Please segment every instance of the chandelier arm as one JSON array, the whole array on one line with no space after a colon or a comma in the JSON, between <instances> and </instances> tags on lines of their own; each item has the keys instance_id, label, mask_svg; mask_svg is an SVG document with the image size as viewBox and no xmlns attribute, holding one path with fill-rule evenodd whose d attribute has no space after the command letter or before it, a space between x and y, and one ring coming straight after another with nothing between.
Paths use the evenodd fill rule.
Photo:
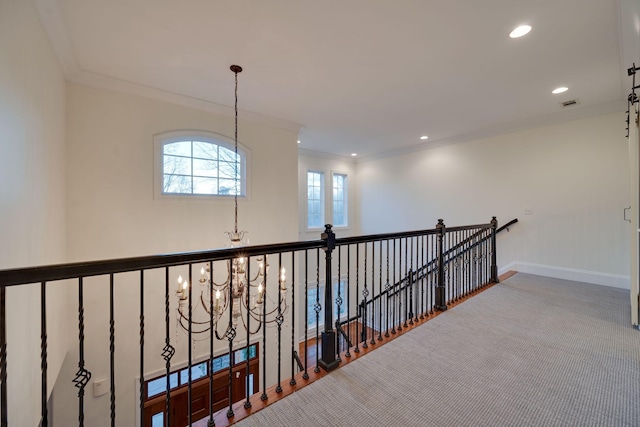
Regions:
<instances>
[{"instance_id":1,"label":"chandelier arm","mask_svg":"<svg viewBox=\"0 0 640 427\"><path fill-rule=\"evenodd\" d=\"M252 335L256 334L260 331L261 327L262 326L260 321L257 321L257 329L256 329L253 331L249 330L249 334ZM246 320L243 316L242 320L243 324L243 326L246 330L250 329L247 327ZM253 314L249 309L249 313L254 320L258 320L253 316Z\"/></svg>"},{"instance_id":2,"label":"chandelier arm","mask_svg":"<svg viewBox=\"0 0 640 427\"><path fill-rule=\"evenodd\" d=\"M211 279L210 280L210 281L216 289L216 290L220 290L222 291L226 289L228 287L229 283L229 279L228 278L222 283L217 283Z\"/></svg>"},{"instance_id":3,"label":"chandelier arm","mask_svg":"<svg viewBox=\"0 0 640 427\"><path fill-rule=\"evenodd\" d=\"M188 319L187 319L183 317L183 318L180 319L180 325L186 332L188 329ZM198 329L194 330L193 328L193 324L196 322L192 322L192 334L200 334L204 333L208 331L208 328L202 329ZM187 321L187 325L183 324L183 320L186 321Z\"/></svg>"},{"instance_id":4,"label":"chandelier arm","mask_svg":"<svg viewBox=\"0 0 640 427\"><path fill-rule=\"evenodd\" d=\"M201 321L191 320L191 323L195 325L207 325L211 322L207 321L203 322ZM188 322L189 322L189 320L187 316L182 313L182 311L178 310L178 312L180 315L180 320L184 320ZM185 330L188 330L188 325L186 329L185 327Z\"/></svg>"}]
</instances>

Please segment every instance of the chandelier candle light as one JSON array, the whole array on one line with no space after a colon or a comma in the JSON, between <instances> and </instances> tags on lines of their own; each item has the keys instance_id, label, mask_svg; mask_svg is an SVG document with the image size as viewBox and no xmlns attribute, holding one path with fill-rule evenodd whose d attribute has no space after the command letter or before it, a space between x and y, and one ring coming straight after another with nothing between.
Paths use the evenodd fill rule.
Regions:
<instances>
[{"instance_id":1,"label":"chandelier candle light","mask_svg":"<svg viewBox=\"0 0 640 427\"><path fill-rule=\"evenodd\" d=\"M266 255L256 258L258 272L250 278L251 259L241 256L227 261L226 278L219 282L214 281L213 263L207 264L200 269L200 297L192 311L197 311L200 306L207 316L201 320L195 320L185 312L190 294L190 284L180 274L176 294L178 299L177 322L183 330L189 331L191 323L191 333L201 334L213 328L217 339L234 335L238 323L238 319L242 319L243 327L251 334L257 333L265 323L282 323L282 314L287 311L286 290L286 270L281 268L278 276L279 300L269 312L266 308L267 300L266 290L269 267ZM248 243L248 231L238 231L238 199L240 175L239 173L240 161L238 154L238 75L243 69L237 65L229 67L235 75L235 192L234 199L235 205L234 230L224 233L228 240L228 246L232 248L244 246ZM229 323L224 333L220 336L217 325L222 317L229 318ZM249 329L249 317L254 328Z\"/></svg>"}]
</instances>

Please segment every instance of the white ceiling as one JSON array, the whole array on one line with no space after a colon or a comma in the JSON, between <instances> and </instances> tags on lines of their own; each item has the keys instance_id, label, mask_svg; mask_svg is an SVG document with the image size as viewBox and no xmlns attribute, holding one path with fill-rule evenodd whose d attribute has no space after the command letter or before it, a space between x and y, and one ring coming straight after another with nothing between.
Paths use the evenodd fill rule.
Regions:
<instances>
[{"instance_id":1,"label":"white ceiling","mask_svg":"<svg viewBox=\"0 0 640 427\"><path fill-rule=\"evenodd\" d=\"M620 0L280 0L33 0L69 81L129 91L228 113L234 97L232 63L245 68L239 76L239 116L261 119L273 125L300 130L301 148L344 156L356 151L361 158L414 149L416 145L448 143L626 108L627 83L622 44ZM509 39L508 33L523 22L534 27L523 39ZM578 98L579 105L562 109L560 102ZM550 94L558 85L570 88L562 95ZM426 143L418 139L423 133L430 136Z\"/></svg>"}]
</instances>

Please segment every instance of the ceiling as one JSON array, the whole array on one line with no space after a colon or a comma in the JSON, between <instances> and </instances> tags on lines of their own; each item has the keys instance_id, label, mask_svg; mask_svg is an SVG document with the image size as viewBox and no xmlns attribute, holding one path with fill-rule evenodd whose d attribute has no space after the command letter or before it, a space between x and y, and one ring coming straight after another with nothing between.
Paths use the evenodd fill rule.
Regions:
<instances>
[{"instance_id":1,"label":"ceiling","mask_svg":"<svg viewBox=\"0 0 640 427\"><path fill-rule=\"evenodd\" d=\"M234 102L232 63L245 68L239 75L239 115L275 126L299 130L300 148L342 156L358 153L359 158L374 157L428 146L457 142L626 108L627 78L622 45L621 4L624 0L339 0L310 1L300 0L33 0L68 81L132 92L229 114ZM529 34L516 40L508 37L511 30L522 23L534 27ZM557 96L550 92L560 85L570 90ZM579 104L563 108L559 103L576 98ZM429 135L429 139L421 142L420 135Z\"/></svg>"}]
</instances>

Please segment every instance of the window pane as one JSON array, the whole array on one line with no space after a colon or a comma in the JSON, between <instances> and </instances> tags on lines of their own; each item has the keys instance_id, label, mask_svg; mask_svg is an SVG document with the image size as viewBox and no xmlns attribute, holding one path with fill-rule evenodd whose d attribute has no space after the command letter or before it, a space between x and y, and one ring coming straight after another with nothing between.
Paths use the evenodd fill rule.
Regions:
<instances>
[{"instance_id":1,"label":"window pane","mask_svg":"<svg viewBox=\"0 0 640 427\"><path fill-rule=\"evenodd\" d=\"M191 152L191 141L179 141L177 142L169 143L164 145L163 150L164 155L170 154L180 156L191 157L192 153Z\"/></svg>"},{"instance_id":2,"label":"window pane","mask_svg":"<svg viewBox=\"0 0 640 427\"><path fill-rule=\"evenodd\" d=\"M217 188L218 182L217 178L209 178L193 177L193 194L217 194Z\"/></svg>"},{"instance_id":3,"label":"window pane","mask_svg":"<svg viewBox=\"0 0 640 427\"><path fill-rule=\"evenodd\" d=\"M191 175L191 158L180 157L169 155L164 155L164 161L163 172L165 173L172 174Z\"/></svg>"},{"instance_id":4,"label":"window pane","mask_svg":"<svg viewBox=\"0 0 640 427\"><path fill-rule=\"evenodd\" d=\"M247 349L245 348L235 352L234 359L234 364L237 364L243 362L247 360Z\"/></svg>"},{"instance_id":5,"label":"window pane","mask_svg":"<svg viewBox=\"0 0 640 427\"><path fill-rule=\"evenodd\" d=\"M219 164L219 173L221 178L235 179L238 175L240 171L239 169L239 165L235 163L221 162Z\"/></svg>"},{"instance_id":6,"label":"window pane","mask_svg":"<svg viewBox=\"0 0 640 427\"><path fill-rule=\"evenodd\" d=\"M240 183L236 183L236 181L227 179L219 179L219 189L218 194L223 195L236 195L236 186L238 195L241 195L241 188Z\"/></svg>"},{"instance_id":7,"label":"window pane","mask_svg":"<svg viewBox=\"0 0 640 427\"><path fill-rule=\"evenodd\" d=\"M159 394L166 392L166 376L147 382L147 398L150 398ZM177 373L170 374L170 390L178 386L178 377Z\"/></svg>"},{"instance_id":8,"label":"window pane","mask_svg":"<svg viewBox=\"0 0 640 427\"><path fill-rule=\"evenodd\" d=\"M255 345L251 345L250 348L249 353L250 353L249 357L251 358L255 358L256 356L257 346L254 344Z\"/></svg>"},{"instance_id":9,"label":"window pane","mask_svg":"<svg viewBox=\"0 0 640 427\"><path fill-rule=\"evenodd\" d=\"M204 362L197 365L191 367L191 373L192 377L191 380L194 381L207 375L207 362ZM188 384L188 373L189 371L188 368L180 371L180 381L181 385Z\"/></svg>"},{"instance_id":10,"label":"window pane","mask_svg":"<svg viewBox=\"0 0 640 427\"><path fill-rule=\"evenodd\" d=\"M211 160L193 159L193 176L210 177L218 177L218 165L217 161Z\"/></svg>"},{"instance_id":11,"label":"window pane","mask_svg":"<svg viewBox=\"0 0 640 427\"><path fill-rule=\"evenodd\" d=\"M345 221L344 220L344 216L342 213L334 212L334 218L333 225L340 226L340 225L344 225Z\"/></svg>"},{"instance_id":12,"label":"window pane","mask_svg":"<svg viewBox=\"0 0 640 427\"><path fill-rule=\"evenodd\" d=\"M346 187L347 175L335 174L333 176L333 189L332 193L333 197L332 203L333 209L333 224L339 226L347 226L347 194Z\"/></svg>"},{"instance_id":13,"label":"window pane","mask_svg":"<svg viewBox=\"0 0 640 427\"><path fill-rule=\"evenodd\" d=\"M230 364L230 359L229 354L227 354L215 358L212 363L213 371L214 373L224 369L229 368Z\"/></svg>"},{"instance_id":14,"label":"window pane","mask_svg":"<svg viewBox=\"0 0 640 427\"><path fill-rule=\"evenodd\" d=\"M309 227L322 227L322 222L319 215L310 215L309 218Z\"/></svg>"},{"instance_id":15,"label":"window pane","mask_svg":"<svg viewBox=\"0 0 640 427\"><path fill-rule=\"evenodd\" d=\"M223 161L233 163L240 160L240 155L236 156L235 151L226 148L219 145L219 149L218 153L220 161Z\"/></svg>"},{"instance_id":16,"label":"window pane","mask_svg":"<svg viewBox=\"0 0 640 427\"><path fill-rule=\"evenodd\" d=\"M307 216L308 227L321 227L324 221L323 196L323 174L319 172L308 172L307 179Z\"/></svg>"},{"instance_id":17,"label":"window pane","mask_svg":"<svg viewBox=\"0 0 640 427\"><path fill-rule=\"evenodd\" d=\"M196 158L212 160L217 160L218 156L218 146L214 144L208 142L194 141L193 144L193 157Z\"/></svg>"},{"instance_id":18,"label":"window pane","mask_svg":"<svg viewBox=\"0 0 640 427\"><path fill-rule=\"evenodd\" d=\"M163 178L164 178L163 187L163 193L169 193L190 194L192 189L191 186L191 176L173 175L165 174Z\"/></svg>"}]
</instances>

